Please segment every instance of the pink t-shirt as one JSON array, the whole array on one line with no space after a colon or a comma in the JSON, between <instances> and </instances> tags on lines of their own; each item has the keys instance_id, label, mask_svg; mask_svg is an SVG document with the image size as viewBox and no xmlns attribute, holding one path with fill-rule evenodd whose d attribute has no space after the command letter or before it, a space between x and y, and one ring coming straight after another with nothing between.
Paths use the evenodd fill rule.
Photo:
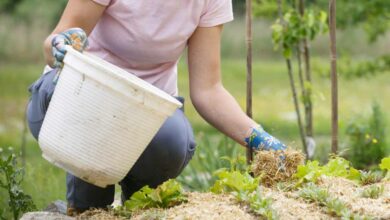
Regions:
<instances>
[{"instance_id":1,"label":"pink t-shirt","mask_svg":"<svg viewBox=\"0 0 390 220\"><path fill-rule=\"evenodd\" d=\"M197 27L210 27L225 23L233 20L232 4L230 0L92 0L99 4L107 6L106 10L89 37L89 43L88 51L130 72L154 85L172 95L177 95L177 63L187 44L189 38Z\"/></svg>"}]
</instances>

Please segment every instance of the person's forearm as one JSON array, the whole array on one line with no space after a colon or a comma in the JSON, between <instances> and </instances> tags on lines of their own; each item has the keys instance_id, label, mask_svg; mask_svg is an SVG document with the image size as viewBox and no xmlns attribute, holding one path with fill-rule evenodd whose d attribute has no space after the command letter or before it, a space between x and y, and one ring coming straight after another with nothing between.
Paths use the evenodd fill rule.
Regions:
<instances>
[{"instance_id":1,"label":"person's forearm","mask_svg":"<svg viewBox=\"0 0 390 220\"><path fill-rule=\"evenodd\" d=\"M54 36L54 34L52 34L48 36L44 42L43 46L44 52L45 63L51 67L53 67L54 59L53 55L52 54L51 46L51 42Z\"/></svg>"},{"instance_id":2,"label":"person's forearm","mask_svg":"<svg viewBox=\"0 0 390 220\"><path fill-rule=\"evenodd\" d=\"M52 33L44 42L44 55L46 63L50 66L53 66L55 60L52 54L51 46L51 42L55 34L58 34L67 30L71 28L81 28L88 35L90 34L95 26L102 15L106 7L94 1L86 0L69 0L59 22L56 27Z\"/></svg>"},{"instance_id":3,"label":"person's forearm","mask_svg":"<svg viewBox=\"0 0 390 220\"><path fill-rule=\"evenodd\" d=\"M218 84L213 87L206 90L200 91L196 91L191 97L194 106L201 116L208 122L222 132L236 141L242 145L246 145L244 139L249 135L251 128L256 127L258 124L246 115L232 95L220 84Z\"/></svg>"}]
</instances>

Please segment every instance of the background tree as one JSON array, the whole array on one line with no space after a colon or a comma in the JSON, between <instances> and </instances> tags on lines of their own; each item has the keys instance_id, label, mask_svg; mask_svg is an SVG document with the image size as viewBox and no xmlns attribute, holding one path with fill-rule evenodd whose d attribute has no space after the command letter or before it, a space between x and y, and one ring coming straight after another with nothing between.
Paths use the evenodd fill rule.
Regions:
<instances>
[{"instance_id":1,"label":"background tree","mask_svg":"<svg viewBox=\"0 0 390 220\"><path fill-rule=\"evenodd\" d=\"M292 0L288 1L277 1L278 20L272 25L273 33L273 40L276 50L281 45L286 62L289 75L290 83L292 89L294 104L297 116L297 119L302 141L303 148L308 158L312 158L314 154L315 144L313 137L313 112L311 72L309 42L315 39L320 33L324 33L327 29L326 21L327 17L326 13L317 9L305 9L304 1L299 1ZM295 49L296 49L298 61L298 71L302 100L305 112L305 128L303 128L297 97L296 86L294 82L293 69L291 60ZM274 16L275 1L269 0L263 1L257 1L255 5L256 16ZM303 62L304 63L305 77L303 77L302 65L302 61L301 57L304 57Z\"/></svg>"}]
</instances>

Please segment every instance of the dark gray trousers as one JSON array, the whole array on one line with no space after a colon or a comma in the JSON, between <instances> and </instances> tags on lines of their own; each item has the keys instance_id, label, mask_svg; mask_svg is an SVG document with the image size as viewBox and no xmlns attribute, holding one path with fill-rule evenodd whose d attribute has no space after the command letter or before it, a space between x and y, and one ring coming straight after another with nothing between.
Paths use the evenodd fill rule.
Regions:
<instances>
[{"instance_id":1,"label":"dark gray trousers","mask_svg":"<svg viewBox=\"0 0 390 220\"><path fill-rule=\"evenodd\" d=\"M188 163L192 157L196 146L191 125L184 114L184 108L175 111L173 115L166 120L156 135L143 153L124 179L120 183L122 190L122 200L127 199L135 192L146 185L153 187L157 186L168 179L177 177ZM87 209L93 207L100 208L104 208L113 202L115 189L114 184L105 188L101 188L88 183L68 173L66 178L67 190L66 196L70 206L79 209ZM35 82L30 87L31 98L27 110L28 125L33 136L38 139L39 132L55 87L53 80L57 70L53 70L44 74ZM183 97L177 97L178 100L184 103Z\"/></svg>"}]
</instances>

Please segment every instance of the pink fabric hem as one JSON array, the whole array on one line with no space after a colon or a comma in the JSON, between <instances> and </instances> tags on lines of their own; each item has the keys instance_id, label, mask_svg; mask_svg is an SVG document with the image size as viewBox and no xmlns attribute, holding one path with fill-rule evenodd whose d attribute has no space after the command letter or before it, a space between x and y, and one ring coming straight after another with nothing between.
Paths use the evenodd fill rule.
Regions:
<instances>
[{"instance_id":1,"label":"pink fabric hem","mask_svg":"<svg viewBox=\"0 0 390 220\"><path fill-rule=\"evenodd\" d=\"M111 0L91 0L93 1L104 6L108 6L110 4Z\"/></svg>"},{"instance_id":2,"label":"pink fabric hem","mask_svg":"<svg viewBox=\"0 0 390 220\"><path fill-rule=\"evenodd\" d=\"M212 21L206 22L208 21L204 22L203 22L198 25L198 27L212 27L217 26L221 24L227 23L233 21L234 19L232 15L228 15L230 16L226 16L219 18L213 19Z\"/></svg>"}]
</instances>

